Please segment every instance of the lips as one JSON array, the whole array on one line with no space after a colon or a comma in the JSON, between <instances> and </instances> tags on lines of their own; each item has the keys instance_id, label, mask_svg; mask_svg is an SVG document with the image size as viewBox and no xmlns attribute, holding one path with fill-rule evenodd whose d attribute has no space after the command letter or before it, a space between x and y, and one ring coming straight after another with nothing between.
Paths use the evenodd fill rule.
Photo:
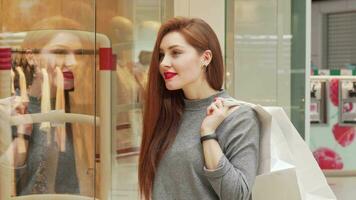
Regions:
<instances>
[{"instance_id":1,"label":"lips","mask_svg":"<svg viewBox=\"0 0 356 200\"><path fill-rule=\"evenodd\" d=\"M70 71L65 71L63 72L64 84L64 89L66 90L70 90L74 88L74 74Z\"/></svg>"},{"instance_id":2,"label":"lips","mask_svg":"<svg viewBox=\"0 0 356 200\"><path fill-rule=\"evenodd\" d=\"M72 72L70 71L65 71L67 72L63 72L63 77L67 79L74 79L74 76Z\"/></svg>"},{"instance_id":3,"label":"lips","mask_svg":"<svg viewBox=\"0 0 356 200\"><path fill-rule=\"evenodd\" d=\"M167 80L172 78L177 75L177 73L171 72L164 72L164 78Z\"/></svg>"}]
</instances>

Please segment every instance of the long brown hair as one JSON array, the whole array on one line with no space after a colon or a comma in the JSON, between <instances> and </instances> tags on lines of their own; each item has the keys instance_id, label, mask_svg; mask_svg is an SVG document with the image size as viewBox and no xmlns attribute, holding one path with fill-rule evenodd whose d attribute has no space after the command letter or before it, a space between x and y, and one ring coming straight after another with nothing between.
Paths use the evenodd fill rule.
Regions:
<instances>
[{"instance_id":1,"label":"long brown hair","mask_svg":"<svg viewBox=\"0 0 356 200\"><path fill-rule=\"evenodd\" d=\"M212 59L210 63L207 67L206 74L207 82L213 89L218 90L222 88L224 72L222 53L220 47L217 36L209 25L201 19L193 18L173 18L169 20L160 27L152 55L148 77L148 81L147 90L144 108L143 121L143 133L139 161L139 169L138 173L139 179L140 195L145 199L151 199L153 183L158 165L164 154L173 142L176 136L177 132L183 112L184 104L184 97L182 89L171 91L166 89L164 80L159 72L159 50L162 39L166 34L174 31L182 34L186 41L196 49L198 53L202 53L206 50L211 50L212 54Z\"/></svg>"}]
</instances>

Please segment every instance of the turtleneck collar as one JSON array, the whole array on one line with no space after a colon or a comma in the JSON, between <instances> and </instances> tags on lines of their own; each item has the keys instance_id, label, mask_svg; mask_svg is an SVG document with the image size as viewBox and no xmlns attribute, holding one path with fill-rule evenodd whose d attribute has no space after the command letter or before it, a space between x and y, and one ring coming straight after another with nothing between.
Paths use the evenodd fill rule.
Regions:
<instances>
[{"instance_id":1,"label":"turtleneck collar","mask_svg":"<svg viewBox=\"0 0 356 200\"><path fill-rule=\"evenodd\" d=\"M202 99L188 100L190 99L184 99L185 106L185 110L199 110L204 109L208 106L213 102L215 97L229 97L229 96L225 90L220 90L219 92L209 97Z\"/></svg>"}]
</instances>

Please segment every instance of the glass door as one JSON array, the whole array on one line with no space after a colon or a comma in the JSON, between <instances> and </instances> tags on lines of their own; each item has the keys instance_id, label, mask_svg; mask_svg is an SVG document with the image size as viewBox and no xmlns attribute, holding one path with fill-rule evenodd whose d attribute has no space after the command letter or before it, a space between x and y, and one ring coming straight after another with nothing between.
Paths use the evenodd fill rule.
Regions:
<instances>
[{"instance_id":1,"label":"glass door","mask_svg":"<svg viewBox=\"0 0 356 200\"><path fill-rule=\"evenodd\" d=\"M95 199L138 199L137 170L138 151L140 147L143 95L147 77L147 72L156 35L162 21L173 15L173 0L105 0L99 1L91 0L61 1L40 0L0 0L0 199Z\"/></svg>"},{"instance_id":2,"label":"glass door","mask_svg":"<svg viewBox=\"0 0 356 200\"><path fill-rule=\"evenodd\" d=\"M0 170L1 176L0 199L93 199L95 192L95 163L96 125L100 119L96 109L95 89L96 83L96 56L97 48L110 44L106 35L95 35L95 1L91 0L73 1L50 1L0 0L0 50L1 54L0 85L0 105L2 121L0 151L1 160Z\"/></svg>"},{"instance_id":3,"label":"glass door","mask_svg":"<svg viewBox=\"0 0 356 200\"><path fill-rule=\"evenodd\" d=\"M144 95L151 55L158 30L162 22L173 15L173 0L166 1L158 0L137 0L133 1L121 0L97 1L97 17L96 22L97 28L97 32L108 36L112 45L112 52L114 55L115 71L113 71L112 78L116 83L112 85L111 91L112 99L111 117L112 123L111 142L110 146L111 154L111 168L112 178L110 183L112 190L108 198L115 199L139 199L138 190L138 157L141 140L142 124L142 110L144 99ZM102 160L100 156L100 165Z\"/></svg>"},{"instance_id":4,"label":"glass door","mask_svg":"<svg viewBox=\"0 0 356 200\"><path fill-rule=\"evenodd\" d=\"M251 0L228 0L226 3L226 64L226 86L231 94L242 100L266 106L281 106L291 119L294 125L302 136L304 136L305 130L305 85L306 69L305 65L306 61L305 32L306 23L305 16L305 2L294 0L269 0L265 1ZM251 77L257 77L252 80Z\"/></svg>"}]
</instances>

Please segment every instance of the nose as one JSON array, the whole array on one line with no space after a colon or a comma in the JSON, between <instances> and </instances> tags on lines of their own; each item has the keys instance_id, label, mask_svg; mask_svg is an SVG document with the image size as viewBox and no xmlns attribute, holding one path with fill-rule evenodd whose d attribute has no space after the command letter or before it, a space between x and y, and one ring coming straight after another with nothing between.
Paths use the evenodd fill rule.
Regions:
<instances>
[{"instance_id":1,"label":"nose","mask_svg":"<svg viewBox=\"0 0 356 200\"><path fill-rule=\"evenodd\" d=\"M167 68L171 67L171 61L169 57L169 56L164 55L160 64L160 67Z\"/></svg>"},{"instance_id":2,"label":"nose","mask_svg":"<svg viewBox=\"0 0 356 200\"><path fill-rule=\"evenodd\" d=\"M71 54L66 55L65 60L65 65L68 66L75 66L77 63L76 59L74 55L75 54L69 53Z\"/></svg>"}]
</instances>

